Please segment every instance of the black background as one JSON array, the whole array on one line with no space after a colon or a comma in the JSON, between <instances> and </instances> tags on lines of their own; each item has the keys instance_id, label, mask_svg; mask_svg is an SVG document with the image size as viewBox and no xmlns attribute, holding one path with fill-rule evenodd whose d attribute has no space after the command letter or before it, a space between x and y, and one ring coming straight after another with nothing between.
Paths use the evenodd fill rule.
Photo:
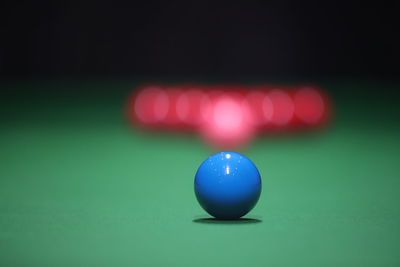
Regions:
<instances>
[{"instance_id":1,"label":"black background","mask_svg":"<svg viewBox=\"0 0 400 267\"><path fill-rule=\"evenodd\" d=\"M122 4L116 2L94 1L69 2L57 1L17 2L12 1L1 4L0 79L72 78L96 77L223 77L228 78L252 76L265 77L335 77L381 79L399 79L399 46L396 7L392 5L375 1L370 5L363 2L347 2L325 1L315 2L293 1L259 2L245 1L232 2L202 1L175 2L171 1L139 2L130 1Z\"/></svg>"}]
</instances>

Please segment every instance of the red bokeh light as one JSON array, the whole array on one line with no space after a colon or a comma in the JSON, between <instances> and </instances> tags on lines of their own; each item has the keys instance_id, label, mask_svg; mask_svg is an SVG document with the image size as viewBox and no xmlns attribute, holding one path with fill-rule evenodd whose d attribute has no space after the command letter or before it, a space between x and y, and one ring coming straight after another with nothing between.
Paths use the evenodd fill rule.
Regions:
<instances>
[{"instance_id":1,"label":"red bokeh light","mask_svg":"<svg viewBox=\"0 0 400 267\"><path fill-rule=\"evenodd\" d=\"M278 126L283 127L289 126L293 118L294 110L294 106L293 101L288 93L283 90L276 89L271 91L268 95L272 103L272 108L273 108L272 112L271 121L274 125Z\"/></svg>"},{"instance_id":2,"label":"red bokeh light","mask_svg":"<svg viewBox=\"0 0 400 267\"><path fill-rule=\"evenodd\" d=\"M176 109L177 115L181 122L189 126L196 127L200 125L203 121L202 111L202 107L206 106L209 101L207 94L200 90L196 89L192 89L182 93L177 100L176 105Z\"/></svg>"},{"instance_id":3,"label":"red bokeh light","mask_svg":"<svg viewBox=\"0 0 400 267\"><path fill-rule=\"evenodd\" d=\"M295 112L296 117L304 123L309 124L316 124L320 123L325 114L326 108L323 97L321 95L318 91L312 88L307 87L299 90L294 94L294 98Z\"/></svg>"},{"instance_id":4,"label":"red bokeh light","mask_svg":"<svg viewBox=\"0 0 400 267\"><path fill-rule=\"evenodd\" d=\"M201 128L201 133L206 139L206 140L219 147L236 147L241 145L250 140L254 133L254 127L249 122L248 118L250 111L247 105L243 103L242 98L236 95L222 94L214 98L209 105L205 107L208 110L204 110L205 117L205 121Z\"/></svg>"},{"instance_id":5,"label":"red bokeh light","mask_svg":"<svg viewBox=\"0 0 400 267\"><path fill-rule=\"evenodd\" d=\"M186 84L173 86L151 85L143 86L130 98L128 108L129 117L135 123L149 128L162 129L188 130L198 132L210 143L219 148L233 148L247 144L256 134L269 133L279 133L283 131L294 131L320 128L330 119L331 109L329 98L318 88L313 86L291 87L273 87L264 85L243 87L234 85L200 86Z\"/></svg>"},{"instance_id":6,"label":"red bokeh light","mask_svg":"<svg viewBox=\"0 0 400 267\"><path fill-rule=\"evenodd\" d=\"M168 96L165 91L158 87L148 87L139 92L136 96L134 103L134 116L140 123L145 124L155 124L165 119L168 113L169 107L170 106Z\"/></svg>"}]
</instances>

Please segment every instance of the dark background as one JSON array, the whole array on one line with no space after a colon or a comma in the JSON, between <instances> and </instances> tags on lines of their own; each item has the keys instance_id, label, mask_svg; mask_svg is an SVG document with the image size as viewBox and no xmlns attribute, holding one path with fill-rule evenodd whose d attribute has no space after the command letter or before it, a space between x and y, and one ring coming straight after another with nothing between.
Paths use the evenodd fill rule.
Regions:
<instances>
[{"instance_id":1,"label":"dark background","mask_svg":"<svg viewBox=\"0 0 400 267\"><path fill-rule=\"evenodd\" d=\"M399 46L396 7L376 0L372 4L329 1L318 2L288 1L269 2L265 1L252 2L242 1L234 2L200 1L172 2L168 1L140 2L130 1L124 4L101 1L66 2L60 1L39 1L25 2L9 1L1 5L0 79L72 78L95 77L219 77L232 78L240 76L279 77L336 77L398 80L399 74Z\"/></svg>"}]
</instances>

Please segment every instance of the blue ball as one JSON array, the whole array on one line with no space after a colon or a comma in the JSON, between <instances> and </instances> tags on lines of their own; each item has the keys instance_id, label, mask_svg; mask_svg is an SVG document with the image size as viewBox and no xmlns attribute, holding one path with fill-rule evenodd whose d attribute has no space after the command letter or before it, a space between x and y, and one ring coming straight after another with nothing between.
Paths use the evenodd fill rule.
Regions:
<instances>
[{"instance_id":1,"label":"blue ball","mask_svg":"<svg viewBox=\"0 0 400 267\"><path fill-rule=\"evenodd\" d=\"M236 152L220 152L209 157L202 163L196 173L194 187L196 196L198 201L205 211L218 219L236 219L241 217L248 213L256 204L261 194L261 178L259 172L253 162L246 157Z\"/></svg>"}]
</instances>

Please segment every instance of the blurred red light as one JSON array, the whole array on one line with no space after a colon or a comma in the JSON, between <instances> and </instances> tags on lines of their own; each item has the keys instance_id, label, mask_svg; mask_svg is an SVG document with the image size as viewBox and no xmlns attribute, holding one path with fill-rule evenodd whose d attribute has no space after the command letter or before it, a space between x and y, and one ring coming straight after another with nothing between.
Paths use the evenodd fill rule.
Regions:
<instances>
[{"instance_id":1,"label":"blurred red light","mask_svg":"<svg viewBox=\"0 0 400 267\"><path fill-rule=\"evenodd\" d=\"M206 108L210 109L206 111L208 115L202 128L202 134L211 143L220 147L235 147L245 143L254 135L254 127L248 123L246 116L250 113L247 106L242 104L241 98L231 95L222 95L217 98Z\"/></svg>"},{"instance_id":2,"label":"blurred red light","mask_svg":"<svg viewBox=\"0 0 400 267\"><path fill-rule=\"evenodd\" d=\"M293 118L294 109L294 105L292 100L288 93L282 90L276 89L277 90L272 90L268 95L272 103L273 110L271 119L272 123L278 126L288 126Z\"/></svg>"},{"instance_id":3,"label":"blurred red light","mask_svg":"<svg viewBox=\"0 0 400 267\"><path fill-rule=\"evenodd\" d=\"M325 106L323 98L317 90L310 88L305 88L298 90L294 96L295 112L296 117L300 119L303 122L309 124L315 124L319 123L323 116L325 111Z\"/></svg>"},{"instance_id":4,"label":"blurred red light","mask_svg":"<svg viewBox=\"0 0 400 267\"><path fill-rule=\"evenodd\" d=\"M168 112L169 106L169 102L167 94L161 88L155 87L149 87L141 91L136 97L134 104L134 108L135 116L139 122L146 124L151 123L156 123L164 119Z\"/></svg>"}]
</instances>

